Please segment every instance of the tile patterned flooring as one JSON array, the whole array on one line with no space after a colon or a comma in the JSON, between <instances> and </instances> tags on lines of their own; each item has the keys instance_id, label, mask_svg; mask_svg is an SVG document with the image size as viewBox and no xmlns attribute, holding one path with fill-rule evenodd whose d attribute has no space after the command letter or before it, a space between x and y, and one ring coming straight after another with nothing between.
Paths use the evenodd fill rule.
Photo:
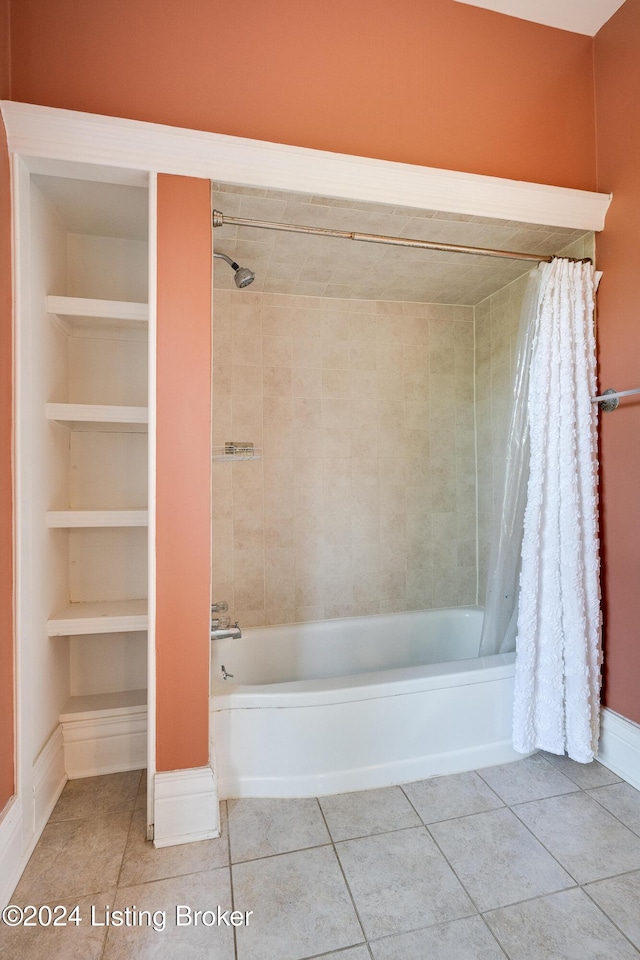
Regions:
<instances>
[{"instance_id":1,"label":"tile patterned flooring","mask_svg":"<svg viewBox=\"0 0 640 960\"><path fill-rule=\"evenodd\" d=\"M539 753L511 764L375 790L313 799L227 801L222 804L222 838L158 850L144 840L144 777L138 772L68 782L12 899L15 904L79 904L80 926L0 929L0 956L20 960L120 960L161 958L171 960L447 960L640 960L640 793L596 762L585 767L564 758ZM217 907L253 912L246 927L175 925L177 903L199 911ZM106 907L165 912L167 927L90 925L91 908L102 923Z\"/></svg>"}]
</instances>

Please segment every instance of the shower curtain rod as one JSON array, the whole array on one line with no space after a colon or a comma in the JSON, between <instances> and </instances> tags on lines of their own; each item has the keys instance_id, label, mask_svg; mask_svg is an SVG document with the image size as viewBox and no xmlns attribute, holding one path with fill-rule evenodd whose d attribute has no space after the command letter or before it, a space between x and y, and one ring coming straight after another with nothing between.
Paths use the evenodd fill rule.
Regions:
<instances>
[{"instance_id":1,"label":"shower curtain rod","mask_svg":"<svg viewBox=\"0 0 640 960\"><path fill-rule=\"evenodd\" d=\"M477 255L526 261L551 263L556 257L552 255L543 256L538 254L507 251L422 240L346 231L335 229L249 219L224 215L221 211L213 210L213 228L227 224L298 233L336 237L344 239L447 252ZM590 258L579 259L567 258L573 262L591 262Z\"/></svg>"}]
</instances>

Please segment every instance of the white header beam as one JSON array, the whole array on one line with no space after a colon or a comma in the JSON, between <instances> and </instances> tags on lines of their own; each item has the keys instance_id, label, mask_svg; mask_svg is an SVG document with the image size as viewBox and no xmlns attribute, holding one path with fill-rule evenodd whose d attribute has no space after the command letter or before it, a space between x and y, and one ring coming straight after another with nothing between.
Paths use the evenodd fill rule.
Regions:
<instances>
[{"instance_id":1,"label":"white header beam","mask_svg":"<svg viewBox=\"0 0 640 960\"><path fill-rule=\"evenodd\" d=\"M67 173L60 166L60 175L73 176L75 164L90 164L127 171L136 170L202 177L240 185L287 190L325 196L407 206L502 219L597 231L602 230L611 195L341 154L136 121L5 101L1 105L10 150L28 159L40 170L39 157L70 163Z\"/></svg>"}]
</instances>

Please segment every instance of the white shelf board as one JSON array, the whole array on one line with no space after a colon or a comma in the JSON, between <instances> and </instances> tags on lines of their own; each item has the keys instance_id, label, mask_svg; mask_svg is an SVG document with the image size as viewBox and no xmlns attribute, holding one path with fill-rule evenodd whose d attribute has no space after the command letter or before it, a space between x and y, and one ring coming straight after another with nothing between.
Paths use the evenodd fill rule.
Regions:
<instances>
[{"instance_id":1,"label":"white shelf board","mask_svg":"<svg viewBox=\"0 0 640 960\"><path fill-rule=\"evenodd\" d=\"M56 316L68 333L90 334L97 332L115 334L131 331L146 331L148 327L149 309L148 304L144 303L49 295L47 299L47 313Z\"/></svg>"},{"instance_id":2,"label":"white shelf board","mask_svg":"<svg viewBox=\"0 0 640 960\"><path fill-rule=\"evenodd\" d=\"M148 525L148 510L52 510L47 512L47 527L52 528L86 528L109 527L139 527Z\"/></svg>"},{"instance_id":3,"label":"white shelf board","mask_svg":"<svg viewBox=\"0 0 640 960\"><path fill-rule=\"evenodd\" d=\"M47 622L47 635L51 637L60 636L75 636L108 633L117 633L141 631L148 629L147 599L136 600L71 603L54 614Z\"/></svg>"},{"instance_id":4,"label":"white shelf board","mask_svg":"<svg viewBox=\"0 0 640 960\"><path fill-rule=\"evenodd\" d=\"M120 716L130 714L146 713L147 697L146 689L70 697L64 706L59 717L61 723L92 719L98 717Z\"/></svg>"},{"instance_id":5,"label":"white shelf board","mask_svg":"<svg viewBox=\"0 0 640 960\"><path fill-rule=\"evenodd\" d=\"M57 421L75 430L89 430L93 431L106 430L114 432L147 432L149 414L148 407L136 406L100 405L69 403L46 403L46 416L48 420Z\"/></svg>"}]
</instances>

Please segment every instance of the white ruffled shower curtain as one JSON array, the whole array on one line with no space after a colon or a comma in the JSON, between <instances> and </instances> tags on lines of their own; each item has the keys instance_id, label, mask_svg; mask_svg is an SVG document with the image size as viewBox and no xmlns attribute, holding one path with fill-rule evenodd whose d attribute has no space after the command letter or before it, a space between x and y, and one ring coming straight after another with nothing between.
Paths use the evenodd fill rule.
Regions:
<instances>
[{"instance_id":1,"label":"white ruffled shower curtain","mask_svg":"<svg viewBox=\"0 0 640 960\"><path fill-rule=\"evenodd\" d=\"M508 451L502 519L488 587L486 623L481 653L506 649L517 628L513 736L515 750L526 753L539 748L587 763L596 755L599 732L601 641L597 504L597 478L596 405L590 399L595 393L594 295L599 277L591 265L557 259L535 271L528 296L530 312L523 314L515 400ZM519 568L519 593L515 584Z\"/></svg>"}]
</instances>

